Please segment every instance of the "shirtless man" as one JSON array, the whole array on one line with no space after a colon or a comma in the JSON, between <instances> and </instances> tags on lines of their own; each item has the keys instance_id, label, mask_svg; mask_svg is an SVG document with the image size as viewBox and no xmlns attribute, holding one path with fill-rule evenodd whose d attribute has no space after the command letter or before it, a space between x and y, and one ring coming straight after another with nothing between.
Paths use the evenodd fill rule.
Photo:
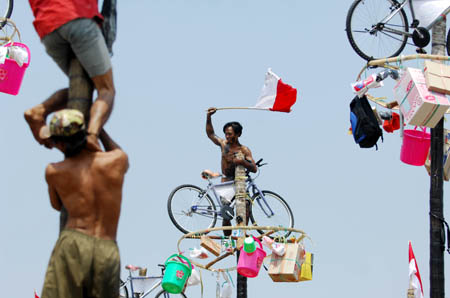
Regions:
<instances>
[{"instance_id":1,"label":"shirtless man","mask_svg":"<svg viewBox=\"0 0 450 298\"><path fill-rule=\"evenodd\" d=\"M216 108L209 108L207 112L206 131L208 138L215 144L221 148L222 156L221 160L222 182L234 180L236 166L241 165L253 173L257 171L257 168L249 148L239 143L239 138L242 132L242 126L237 122L231 122L224 124L223 131L225 135L225 139L220 138L215 134L211 119L211 116L216 112ZM223 221L223 226L231 226L231 221L224 218ZM243 159L238 158L236 155L240 151L244 157ZM225 235L231 234L231 231L224 231ZM247 208L247 222L249 217L248 210L248 205Z\"/></svg>"},{"instance_id":2,"label":"shirtless man","mask_svg":"<svg viewBox=\"0 0 450 298\"><path fill-rule=\"evenodd\" d=\"M58 211L63 205L68 211L68 220L56 243L49 262L41 298L62 298L103 297L107 298L119 296L120 270L120 260L118 248L115 240L120 212L124 176L128 168L128 157L103 129L99 136L106 152L96 152L86 149L86 130L82 113L76 110L65 109L57 112L53 115L47 130L42 134L52 139L54 146L64 153L65 157L61 162L49 164L46 169L45 177L47 182L51 206Z\"/></svg>"}]
</instances>

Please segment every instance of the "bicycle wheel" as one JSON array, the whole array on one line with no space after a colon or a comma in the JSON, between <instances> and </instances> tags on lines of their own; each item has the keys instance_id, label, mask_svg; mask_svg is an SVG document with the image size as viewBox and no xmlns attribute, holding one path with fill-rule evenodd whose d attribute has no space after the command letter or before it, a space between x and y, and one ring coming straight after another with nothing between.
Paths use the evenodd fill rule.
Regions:
<instances>
[{"instance_id":1,"label":"bicycle wheel","mask_svg":"<svg viewBox=\"0 0 450 298\"><path fill-rule=\"evenodd\" d=\"M262 191L264 198L262 198L258 192L252 197L252 206L250 214L250 220L255 224L259 226L271 226L293 228L294 224L294 219L293 214L289 206L283 198L277 194L271 191L264 190ZM286 237L290 235L291 231L279 231L272 234L271 237L282 236ZM257 230L261 235L264 231Z\"/></svg>"},{"instance_id":2,"label":"bicycle wheel","mask_svg":"<svg viewBox=\"0 0 450 298\"><path fill-rule=\"evenodd\" d=\"M6 18L10 18L12 13L13 7L13 0L0 0L0 17ZM0 23L0 29L3 28L6 23L5 21L1 22Z\"/></svg>"},{"instance_id":3,"label":"bicycle wheel","mask_svg":"<svg viewBox=\"0 0 450 298\"><path fill-rule=\"evenodd\" d=\"M214 227L217 219L216 206L210 197L200 188L194 185L181 185L174 189L169 196L167 205L169 216L174 225L183 233L188 233Z\"/></svg>"},{"instance_id":4,"label":"bicycle wheel","mask_svg":"<svg viewBox=\"0 0 450 298\"><path fill-rule=\"evenodd\" d=\"M168 298L170 297L175 298L180 297L187 298L187 297L184 293L174 294L170 294L165 291L166 290L162 290L154 297L157 298Z\"/></svg>"},{"instance_id":5,"label":"bicycle wheel","mask_svg":"<svg viewBox=\"0 0 450 298\"><path fill-rule=\"evenodd\" d=\"M119 294L119 298L126 298L130 297L128 295L128 291L126 287L126 283L121 280L120 281Z\"/></svg>"},{"instance_id":6,"label":"bicycle wheel","mask_svg":"<svg viewBox=\"0 0 450 298\"><path fill-rule=\"evenodd\" d=\"M385 0L355 0L349 9L346 20L346 30L347 36L352 47L359 56L368 61L381 58L397 56L402 52L407 43L408 36L400 33L409 31L407 16L402 9L389 20L381 23L383 19L390 15L390 13L400 5L397 1Z\"/></svg>"}]
</instances>

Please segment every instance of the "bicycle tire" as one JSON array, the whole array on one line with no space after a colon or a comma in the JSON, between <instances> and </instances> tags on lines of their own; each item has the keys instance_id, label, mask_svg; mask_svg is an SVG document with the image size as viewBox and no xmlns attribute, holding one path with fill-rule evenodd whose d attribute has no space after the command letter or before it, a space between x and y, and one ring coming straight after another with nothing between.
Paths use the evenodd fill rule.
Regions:
<instances>
[{"instance_id":1,"label":"bicycle tire","mask_svg":"<svg viewBox=\"0 0 450 298\"><path fill-rule=\"evenodd\" d=\"M128 291L126 285L126 283L124 281L120 280L119 293L119 298L128 298L129 296Z\"/></svg>"},{"instance_id":2,"label":"bicycle tire","mask_svg":"<svg viewBox=\"0 0 450 298\"><path fill-rule=\"evenodd\" d=\"M176 187L169 196L167 204L168 212L170 218L172 222L179 230L185 234L199 230L211 228L215 226L217 219L216 207L209 195L204 193L204 190L194 185L186 184ZM212 211L209 214L196 212L196 208L203 207L200 211L208 209ZM202 222L199 224L194 223L194 221ZM205 206L199 205L204 202ZM185 220L185 224L181 222Z\"/></svg>"},{"instance_id":3,"label":"bicycle tire","mask_svg":"<svg viewBox=\"0 0 450 298\"><path fill-rule=\"evenodd\" d=\"M408 20L405 12L403 8L390 20L381 29L377 29L374 33L369 33L379 21L389 14L392 6L389 0L355 0L352 4L348 12L346 20L346 33L351 46L359 56L368 61L376 59L398 56L403 50L407 43L408 35L392 35L396 33L383 32L383 28L388 28L400 30L404 32L409 32ZM366 25L357 25L357 21L362 21ZM367 45L364 43L370 39Z\"/></svg>"},{"instance_id":4,"label":"bicycle tire","mask_svg":"<svg viewBox=\"0 0 450 298\"><path fill-rule=\"evenodd\" d=\"M259 199L260 195L259 193L254 194L251 200L252 200L250 216L250 219L254 225L263 226L271 226L293 228L294 226L294 217L290 207L284 199L279 195L274 192L266 190L261 191L267 203L272 210L274 214L272 216L268 217L264 210L269 213L267 206ZM282 236L287 237L292 233L289 231L279 231L272 234L271 233L271 237ZM261 230L257 230L260 234L264 234L266 232ZM273 203L278 200L278 203Z\"/></svg>"},{"instance_id":5,"label":"bicycle tire","mask_svg":"<svg viewBox=\"0 0 450 298\"><path fill-rule=\"evenodd\" d=\"M450 28L447 35L446 45L447 53L448 56L450 56Z\"/></svg>"},{"instance_id":6,"label":"bicycle tire","mask_svg":"<svg viewBox=\"0 0 450 298\"><path fill-rule=\"evenodd\" d=\"M159 291L155 297L156 298L163 298L176 297L180 297L187 298L187 297L183 292L178 294L171 294L167 292L163 289L160 292ZM160 296L162 295L164 295L164 296ZM163 294L168 294L166 295Z\"/></svg>"},{"instance_id":7,"label":"bicycle tire","mask_svg":"<svg viewBox=\"0 0 450 298\"><path fill-rule=\"evenodd\" d=\"M1 4L0 5L0 16L4 18L10 18L12 14L13 8L13 0L1 0L0 3L3 3ZM4 22L0 22L0 29L4 27L6 23L6 21L2 21Z\"/></svg>"}]
</instances>

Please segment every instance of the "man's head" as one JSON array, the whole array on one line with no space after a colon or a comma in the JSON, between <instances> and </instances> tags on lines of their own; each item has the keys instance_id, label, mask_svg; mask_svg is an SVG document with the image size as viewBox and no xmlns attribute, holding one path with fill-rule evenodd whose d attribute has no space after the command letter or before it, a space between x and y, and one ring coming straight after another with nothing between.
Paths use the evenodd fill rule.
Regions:
<instances>
[{"instance_id":1,"label":"man's head","mask_svg":"<svg viewBox=\"0 0 450 298\"><path fill-rule=\"evenodd\" d=\"M77 110L73 109L64 109L54 113L50 121L49 125L44 128L40 133L42 138L51 138L57 148L61 150L65 155L67 157L73 156L79 153L84 147L86 143L86 131L83 114Z\"/></svg>"},{"instance_id":2,"label":"man's head","mask_svg":"<svg viewBox=\"0 0 450 298\"><path fill-rule=\"evenodd\" d=\"M230 142L237 142L237 139L241 136L243 128L239 122L233 121L234 122L229 122L224 125L223 130L224 133L227 141Z\"/></svg>"}]
</instances>

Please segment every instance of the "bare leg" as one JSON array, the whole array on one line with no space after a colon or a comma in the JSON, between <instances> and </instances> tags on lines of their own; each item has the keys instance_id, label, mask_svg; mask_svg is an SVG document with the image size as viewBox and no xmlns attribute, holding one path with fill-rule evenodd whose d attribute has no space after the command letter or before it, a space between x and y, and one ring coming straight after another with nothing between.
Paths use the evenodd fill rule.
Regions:
<instances>
[{"instance_id":1,"label":"bare leg","mask_svg":"<svg viewBox=\"0 0 450 298\"><path fill-rule=\"evenodd\" d=\"M109 117L111 113L113 106L114 102L115 90L113 80L112 69L111 69L103 75L100 75L92 78L93 81L98 93L98 97L93 104L90 111L90 118L88 127L88 131L87 146L92 150L101 150L98 141L98 137L104 124L105 124Z\"/></svg>"},{"instance_id":2,"label":"bare leg","mask_svg":"<svg viewBox=\"0 0 450 298\"><path fill-rule=\"evenodd\" d=\"M39 133L42 127L46 125L46 117L51 113L57 110L62 109L66 106L68 97L68 87L57 91L53 94L46 100L42 103L37 105L32 108L25 111L24 116L32 132L34 137L39 144L44 145L48 147L49 145L47 141L40 138Z\"/></svg>"}]
</instances>

